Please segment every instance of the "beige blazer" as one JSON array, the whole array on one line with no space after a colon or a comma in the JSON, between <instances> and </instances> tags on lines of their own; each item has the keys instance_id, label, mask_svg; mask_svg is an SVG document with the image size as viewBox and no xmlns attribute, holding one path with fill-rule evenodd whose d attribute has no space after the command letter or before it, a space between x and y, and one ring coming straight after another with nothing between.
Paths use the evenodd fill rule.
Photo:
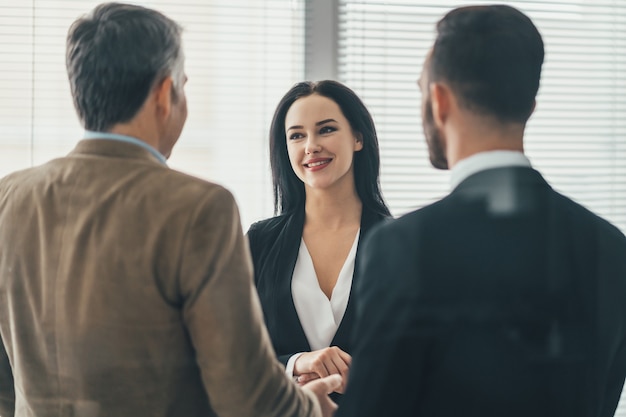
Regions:
<instances>
[{"instance_id":1,"label":"beige blazer","mask_svg":"<svg viewBox=\"0 0 626 417\"><path fill-rule=\"evenodd\" d=\"M167 168L144 148L122 142L98 139L81 141L68 156L10 175L0 181L0 416L158 417L231 416L316 416L321 413L315 400L288 380L271 347L253 284L250 255L241 228L238 211L232 195L222 187Z\"/></svg>"}]
</instances>

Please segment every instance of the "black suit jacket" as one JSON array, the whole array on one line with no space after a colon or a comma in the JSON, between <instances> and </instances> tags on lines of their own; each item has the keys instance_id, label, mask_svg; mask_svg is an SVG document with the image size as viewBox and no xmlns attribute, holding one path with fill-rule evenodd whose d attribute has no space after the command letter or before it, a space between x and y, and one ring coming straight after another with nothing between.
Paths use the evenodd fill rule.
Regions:
<instances>
[{"instance_id":1,"label":"black suit jacket","mask_svg":"<svg viewBox=\"0 0 626 417\"><path fill-rule=\"evenodd\" d=\"M268 330L279 360L286 365L289 357L298 352L307 352L311 350L293 302L291 290L291 281L301 241L304 223L304 210L264 220L253 224L247 233L254 265L255 281L264 313ZM354 315L353 289L344 315L330 346L336 346L349 353L351 352L350 336ZM361 243L373 225L382 220L383 216L372 212L364 207L361 218L361 229L356 257L353 287L358 279L358 264Z\"/></svg>"},{"instance_id":2,"label":"black suit jacket","mask_svg":"<svg viewBox=\"0 0 626 417\"><path fill-rule=\"evenodd\" d=\"M439 417L538 417L613 416L626 372L626 239L618 229L552 189L536 170L520 167L491 169L470 176L445 199L376 228L365 242L359 267L363 273L356 289L358 301L350 382L336 417L402 416Z\"/></svg>"}]
</instances>

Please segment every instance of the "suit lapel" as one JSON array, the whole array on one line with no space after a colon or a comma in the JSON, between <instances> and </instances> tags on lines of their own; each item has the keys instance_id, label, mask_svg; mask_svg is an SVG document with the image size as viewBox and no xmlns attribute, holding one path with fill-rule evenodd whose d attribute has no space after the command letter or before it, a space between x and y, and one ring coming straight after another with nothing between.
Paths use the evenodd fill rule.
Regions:
<instances>
[{"instance_id":1,"label":"suit lapel","mask_svg":"<svg viewBox=\"0 0 626 417\"><path fill-rule=\"evenodd\" d=\"M356 307L353 298L354 289L359 277L359 257L361 244L369 231L374 225L383 219L383 217L368 210L364 206L361 218L361 231L357 248L355 263L355 267L353 275L353 279L348 302L345 313L334 337L331 342L331 346L338 346L343 350L349 351L351 346L350 342Z\"/></svg>"}]
</instances>

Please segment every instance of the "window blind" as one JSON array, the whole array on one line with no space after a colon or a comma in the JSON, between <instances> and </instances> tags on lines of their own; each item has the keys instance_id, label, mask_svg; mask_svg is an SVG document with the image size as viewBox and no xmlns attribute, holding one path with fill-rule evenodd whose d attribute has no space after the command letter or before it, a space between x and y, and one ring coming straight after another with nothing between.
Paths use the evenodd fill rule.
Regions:
<instances>
[{"instance_id":1,"label":"window blind","mask_svg":"<svg viewBox=\"0 0 626 417\"><path fill-rule=\"evenodd\" d=\"M544 39L546 53L535 113L530 119L525 140L526 152L534 166L541 171L554 188L611 221L626 232L626 4L625 0L603 1L503 1L498 2L519 8L535 22ZM461 5L491 3L478 1L374 0L353 1L339 0L339 79L357 91L373 114L378 131L381 149L381 180L383 192L395 215L400 215L434 201L448 193L449 171L438 171L431 167L421 125L420 94L416 84L425 57L435 38L435 24L448 10ZM626 401L624 392L615 417L626 417Z\"/></svg>"},{"instance_id":2,"label":"window blind","mask_svg":"<svg viewBox=\"0 0 626 417\"><path fill-rule=\"evenodd\" d=\"M232 191L240 206L244 230L253 221L270 216L273 211L268 149L268 132L273 110L284 93L304 76L304 0L204 0L164 1L155 0L128 2L160 10L184 27L183 39L186 58L186 71L189 78L186 89L189 109L188 121L168 163L172 167L224 185ZM68 153L83 134L73 107L65 69L65 37L71 23L101 2L90 0L25 0L17 1L0 0L0 52L3 58L0 64L0 121L5 131L0 140L0 176Z\"/></svg>"}]
</instances>

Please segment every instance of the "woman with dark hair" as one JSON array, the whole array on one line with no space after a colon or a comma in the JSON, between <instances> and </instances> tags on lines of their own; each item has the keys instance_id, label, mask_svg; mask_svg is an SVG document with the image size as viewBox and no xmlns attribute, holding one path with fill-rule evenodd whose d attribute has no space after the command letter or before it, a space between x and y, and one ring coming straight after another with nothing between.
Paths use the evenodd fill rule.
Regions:
<instances>
[{"instance_id":1,"label":"woman with dark hair","mask_svg":"<svg viewBox=\"0 0 626 417\"><path fill-rule=\"evenodd\" d=\"M357 277L358 245L373 225L391 215L382 197L379 184L379 155L377 135L371 115L359 97L349 88L337 82L327 80L318 82L300 82L290 89L277 106L270 129L270 156L273 182L275 217L252 224L248 232L255 273L255 280L270 335L279 360L286 366L286 372L301 384L334 373L342 374L345 383L351 360L349 337L354 314L354 304L351 299L353 277ZM343 392L344 385L337 392Z\"/></svg>"}]
</instances>

